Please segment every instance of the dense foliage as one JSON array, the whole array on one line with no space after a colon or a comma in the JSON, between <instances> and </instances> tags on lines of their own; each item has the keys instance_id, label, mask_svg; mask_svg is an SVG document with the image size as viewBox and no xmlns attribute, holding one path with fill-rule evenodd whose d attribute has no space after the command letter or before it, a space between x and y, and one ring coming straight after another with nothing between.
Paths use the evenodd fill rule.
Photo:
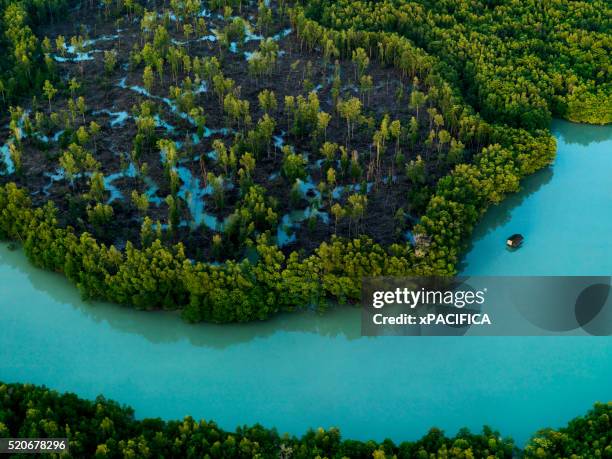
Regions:
<instances>
[{"instance_id":1,"label":"dense foliage","mask_svg":"<svg viewBox=\"0 0 612 459\"><path fill-rule=\"evenodd\" d=\"M520 179L553 162L556 143L546 128L552 114L596 122L609 122L609 37L604 4L578 10L559 0L556 22L531 2L516 4L384 1L378 2L238 2L174 2L168 7L124 1L80 4L77 13L82 23L69 28L52 25L44 29L51 37L38 38L23 24L48 22L54 16L25 10L5 23L5 36L18 51L32 43L44 79L18 78L38 88L37 98L9 108L7 137L0 154L0 238L21 241L29 258L37 266L63 273L88 297L108 300L144 309L180 309L186 320L224 322L264 319L279 311L359 300L362 276L425 274L453 275L472 230L485 210L520 188ZM6 85L12 98L26 96L27 89ZM12 62L3 81L12 81L9 72L27 72ZM100 30L100 36L88 39L89 30Z\"/></svg>"},{"instance_id":2,"label":"dense foliage","mask_svg":"<svg viewBox=\"0 0 612 459\"><path fill-rule=\"evenodd\" d=\"M553 429L543 429L536 434L525 448L525 458L588 458L595 457L608 458L612 457L612 401L607 404L598 403L586 416L576 418L570 421L568 426L557 430Z\"/></svg>"},{"instance_id":3,"label":"dense foliage","mask_svg":"<svg viewBox=\"0 0 612 459\"><path fill-rule=\"evenodd\" d=\"M124 251L99 243L88 233L77 235L72 227L58 227L56 207L50 202L44 208L32 209L31 200L24 191L12 183L0 188L0 238L22 241L28 258L37 266L63 273L78 286L84 296L104 299L145 309L162 308L181 308L187 320L225 322L263 319L276 312L309 305L324 306L329 299L342 302L360 299L361 278L365 276L452 273L465 240L484 208L501 200L505 192L517 191L520 177L547 163L554 153L554 142L543 133L541 140L526 133L508 148L497 145L484 149L477 157L474 165L461 165L449 176L441 181L419 226L428 237L423 249L412 250L410 246L395 244L385 249L368 238L345 240L334 238L328 243L324 243L310 256L303 258L296 252L286 255L271 243L265 234L257 238L252 247L255 256L238 262L229 261L221 266L189 261L186 257L181 243L167 248L153 233L150 241L143 248L136 248L129 241ZM538 147L539 155L527 153Z\"/></svg>"},{"instance_id":4,"label":"dense foliage","mask_svg":"<svg viewBox=\"0 0 612 459\"><path fill-rule=\"evenodd\" d=\"M75 24L62 24L69 10L66 0L1 0L0 7L0 100L3 144L0 148L0 239L19 241L34 265L65 274L86 297L103 299L144 309L180 309L185 320L223 322L262 320L279 311L358 300L363 276L454 273L472 229L485 210L519 188L521 179L552 162L556 145L547 128L552 115L592 124L612 122L610 63L610 7L606 1L446 1L421 0L264 2L175 0L158 5L130 0L80 2L73 13ZM69 436L72 457L517 457L513 443L487 428L478 436L463 430L451 439L435 428L420 441L399 444L342 440L337 429L312 431L297 439L257 426L225 432L212 422L135 420L132 410L99 397L95 403L29 385L0 385L0 436ZM599 405L564 429L539 431L522 454L528 457L611 457L609 405ZM299 222L286 223L297 212Z\"/></svg>"},{"instance_id":5,"label":"dense foliage","mask_svg":"<svg viewBox=\"0 0 612 459\"><path fill-rule=\"evenodd\" d=\"M0 5L0 69L0 107L5 107L10 102L26 95L32 90L38 92L50 74L48 66L49 62L45 62L40 40L35 33L37 26L59 18L66 13L70 2L66 0L48 0L44 2L36 0L1 0Z\"/></svg>"},{"instance_id":6,"label":"dense foliage","mask_svg":"<svg viewBox=\"0 0 612 459\"><path fill-rule=\"evenodd\" d=\"M434 428L420 440L396 444L389 439L382 442L343 440L338 429L309 431L300 438L280 434L275 430L256 425L240 427L234 432L225 431L212 421L197 421L190 417L177 421L163 421L159 419L135 420L133 410L99 396L94 402L81 399L72 393L60 394L44 387L16 384L0 384L0 436L5 437L69 437L70 457L209 458L259 457L264 458L415 458L419 459L440 458L511 458L524 456L530 458L551 458L571 457L577 459L596 457L612 458L612 403L598 404L585 416L572 420L568 426L557 431L548 429L540 432L531 440L523 452L519 451L510 439L504 439L496 432L487 427L478 435L463 429L454 437L448 437L441 431Z\"/></svg>"},{"instance_id":7,"label":"dense foliage","mask_svg":"<svg viewBox=\"0 0 612 459\"><path fill-rule=\"evenodd\" d=\"M547 127L552 114L574 121L603 124L612 122L612 79L610 61L612 49L612 11L607 1L575 1L557 0L545 3L535 0L502 2L486 0L468 1L446 0L386 0L377 2L346 0L313 0L308 3L311 16L333 28L395 32L414 40L416 44L441 61L446 79L461 89L469 102L489 121L505 123L530 129Z\"/></svg>"}]
</instances>

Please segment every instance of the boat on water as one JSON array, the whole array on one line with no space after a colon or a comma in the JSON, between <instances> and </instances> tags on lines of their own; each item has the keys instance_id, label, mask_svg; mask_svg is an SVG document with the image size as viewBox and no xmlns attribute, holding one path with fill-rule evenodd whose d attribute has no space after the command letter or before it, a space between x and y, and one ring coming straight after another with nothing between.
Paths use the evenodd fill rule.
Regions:
<instances>
[{"instance_id":1,"label":"boat on water","mask_svg":"<svg viewBox=\"0 0 612 459\"><path fill-rule=\"evenodd\" d=\"M513 248L514 249L518 248L523 244L524 238L522 235L517 233L512 235L507 238L506 244L509 248Z\"/></svg>"}]
</instances>

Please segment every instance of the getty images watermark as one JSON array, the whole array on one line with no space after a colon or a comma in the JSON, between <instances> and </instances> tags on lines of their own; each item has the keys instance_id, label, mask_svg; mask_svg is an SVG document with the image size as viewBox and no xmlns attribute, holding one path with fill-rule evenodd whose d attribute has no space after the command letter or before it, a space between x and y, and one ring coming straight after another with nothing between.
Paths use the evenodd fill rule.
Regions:
<instances>
[{"instance_id":1,"label":"getty images watermark","mask_svg":"<svg viewBox=\"0 0 612 459\"><path fill-rule=\"evenodd\" d=\"M386 335L415 336L456 336L460 335L491 336L536 336L540 335L603 336L612 336L612 302L611 277L562 277L541 276L537 277L457 277L453 278L423 277L398 278L392 277L364 278L362 296L362 334L367 336Z\"/></svg>"}]
</instances>

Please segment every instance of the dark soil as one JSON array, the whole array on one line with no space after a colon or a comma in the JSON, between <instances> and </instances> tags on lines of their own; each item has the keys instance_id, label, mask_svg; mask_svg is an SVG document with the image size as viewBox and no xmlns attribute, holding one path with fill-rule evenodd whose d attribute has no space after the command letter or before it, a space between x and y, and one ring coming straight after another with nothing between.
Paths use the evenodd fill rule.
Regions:
<instances>
[{"instance_id":1,"label":"dark soil","mask_svg":"<svg viewBox=\"0 0 612 459\"><path fill-rule=\"evenodd\" d=\"M130 50L143 46L139 21L120 20L118 25L87 9L80 9L68 22L48 26L43 32L54 43L58 34L68 38L85 30L90 38L119 34L118 39L97 41L94 45L93 60L79 62L57 62L58 80L55 85L62 90L51 102L53 112L66 116L71 95L66 83L73 77L82 85L74 96L84 95L88 107L84 115L76 114L76 125L87 125L94 120L102 129L94 144L88 148L101 165L101 171L105 176L119 172L129 164L136 130L132 109L149 98L129 89L131 85L142 86L143 65L128 71ZM132 191L145 192L148 187L142 177L121 177L112 183L123 195L112 202L114 217L106 228L95 228L87 221L86 208L89 202L83 195L89 190L88 177L77 178L72 185L66 180L51 181L46 175L59 169L58 159L69 144L75 140L75 133L66 131L57 142L42 142L31 136L23 140L23 167L20 174L0 175L0 183L12 181L30 190L35 204L40 205L50 198L57 204L62 224L70 224L82 231L90 231L106 243L123 247L128 239L138 246L141 218L130 199ZM306 95L310 89L317 87L321 110L334 114L330 77L334 71L334 63L324 63L321 54L304 51L296 35L292 33L278 42L282 52L272 75L257 79L250 75L243 51L256 51L260 41L250 41L240 47L238 54L225 51L220 54L217 43L191 40L188 49L192 57L216 56L220 58L224 75L235 80L241 98L249 101L254 125L262 115L257 96L264 88L276 92L279 107L272 115L277 121L276 136L288 130L287 115L282 109L285 95ZM363 178L374 185L368 195L367 212L358 224L345 219L336 226L330 211L330 200L323 198L319 211L329 213L329 224L320 219L296 225L296 240L282 249L287 251L298 250L308 254L334 234L353 237L363 233L385 245L406 241L405 232L422 212L426 198L415 202L409 199L412 188L404 169L396 166L394 141L390 139L380 158L378 174ZM384 115L389 114L391 120L400 119L404 128L415 113L409 106L409 96L412 86L399 72L372 62L366 72L373 77L374 88L364 105L363 115L375 119L373 128L361 123L350 142L349 151L358 150L362 169L366 171L375 154L371 138ZM206 179L203 172L222 173L221 167L207 156L215 139L222 138L229 149L233 136L214 135L194 145L189 139L196 129L157 98L168 97L169 87L180 83L188 75L182 74L174 81L167 69L163 86L157 79L152 91L158 116L176 129L172 133L163 127L156 127L156 136L181 142L181 164L203 183ZM263 155L257 161L254 179L277 204L275 210L279 216L309 206L314 196L302 196L298 203L292 203L289 197L292 184L281 175L282 153L272 146L269 155ZM184 225L165 235L169 243L184 242L189 257L197 259L213 259L211 243L214 231L206 227L192 228L188 203L180 199ZM147 175L159 188L155 196L162 199L160 205L150 204L147 216L167 223L169 210L163 199L172 192L157 148L153 145L138 158L136 166L147 165ZM427 195L439 178L447 173L450 167L435 148L427 148L421 140L413 147L403 140L401 147L406 162L420 156L426 161L427 182L422 191ZM322 157L309 138L299 138L287 133L283 141L309 157L308 173L315 184L325 180L325 171L314 163ZM227 123L216 95L210 89L196 96L196 105L205 108L207 128L226 128ZM234 180L234 187L226 192L226 207L217 210L210 195L205 197L206 211L215 215L221 221L233 212L240 199L239 185ZM354 81L355 65L349 60L338 61L343 83L341 98L360 97ZM334 115L327 131L327 141L347 146L345 121ZM117 50L119 63L111 75L105 75L103 59L105 50ZM124 124L110 127L113 117L98 110L129 113L130 117ZM50 115L46 99L24 105L32 115L37 111ZM421 139L426 138L431 124L425 109L421 107ZM214 15L207 20L209 30L223 27L224 21ZM270 36L288 27L287 20L277 20ZM414 218L398 223L395 214L400 208ZM337 175L337 185L355 185L350 176ZM256 6L243 7L243 17L257 14ZM168 30L174 40L183 40L172 25ZM241 257L240 250L229 250L226 257ZM349 192L344 192L339 200L333 200L344 206ZM2 129L0 139L7 140L10 132ZM123 77L128 89L117 86ZM56 132L43 132L49 137Z\"/></svg>"}]
</instances>

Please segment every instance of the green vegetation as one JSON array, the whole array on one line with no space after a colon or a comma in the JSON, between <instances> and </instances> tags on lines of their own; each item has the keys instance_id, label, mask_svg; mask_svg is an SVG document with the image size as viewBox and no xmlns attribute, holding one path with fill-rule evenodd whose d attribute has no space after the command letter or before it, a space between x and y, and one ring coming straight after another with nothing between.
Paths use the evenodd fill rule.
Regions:
<instances>
[{"instance_id":1,"label":"green vegetation","mask_svg":"<svg viewBox=\"0 0 612 459\"><path fill-rule=\"evenodd\" d=\"M553 429L543 429L536 434L525 448L525 458L583 458L596 457L607 458L612 457L612 401L606 404L598 403L586 416L576 418L570 421L568 426L557 430Z\"/></svg>"},{"instance_id":2,"label":"green vegetation","mask_svg":"<svg viewBox=\"0 0 612 459\"><path fill-rule=\"evenodd\" d=\"M556 143L546 128L552 115L597 122L609 122L609 37L603 3L581 9L557 0L560 23L537 22L543 12L532 2L517 4L380 1L376 2L331 2L315 0L303 3L171 2L168 9L130 2L83 3L73 34L26 9L21 22L4 21L8 31L25 22L40 23L40 39L29 31L6 34L15 50L34 42L41 75L21 89L7 83L20 66L10 62L5 73L8 129L0 160L0 237L21 242L34 265L66 274L87 298L103 299L144 309L179 309L186 320L224 322L262 320L279 311L359 301L362 276L427 274L452 275L475 225L485 210L519 189L522 178L553 162Z\"/></svg>"},{"instance_id":3,"label":"green vegetation","mask_svg":"<svg viewBox=\"0 0 612 459\"><path fill-rule=\"evenodd\" d=\"M67 12L68 2L64 0L51 0L43 3L31 0L20 1L2 0L0 4L0 50L2 54L0 61L0 108L28 94L33 89L39 90L53 71L54 64L52 60L45 59L46 47L51 44L39 40L35 33L38 26L60 17Z\"/></svg>"},{"instance_id":4,"label":"green vegetation","mask_svg":"<svg viewBox=\"0 0 612 459\"><path fill-rule=\"evenodd\" d=\"M566 458L585 459L593 457L612 458L612 403L604 404L598 403L586 416L573 419L568 426L557 431L549 429L538 432L522 452L508 439L502 439L499 433L485 426L481 434L473 434L463 428L455 437L448 437L441 431L434 428L420 440L396 444L389 439L382 442L343 440L338 429L310 431L298 438L256 425L240 427L233 432L224 431L212 421L196 421L189 416L181 421L163 421L159 419L135 420L133 410L99 396L94 402L81 399L72 394L60 394L42 387L16 384L0 384L0 434L4 437L69 437L70 454L62 457L130 457L233 458L237 457L286 458L430 458Z\"/></svg>"},{"instance_id":5,"label":"green vegetation","mask_svg":"<svg viewBox=\"0 0 612 459\"><path fill-rule=\"evenodd\" d=\"M88 298L102 299L139 308L180 310L185 320L223 323L263 320L280 311L358 301L363 276L453 275L474 226L487 208L519 189L521 179L553 162L556 144L547 127L552 116L590 123L611 123L610 8L605 1L520 2L428 0L328 1L173 0L159 4L129 0L84 2L70 11L66 1L35 2L0 0L0 126L0 174L0 238L19 242L33 265L64 274ZM599 405L564 429L540 431L522 452L488 428L476 436L464 430L451 439L435 429L418 441L399 444L341 440L338 430L309 432L299 439L257 426L226 433L212 422L135 420L132 410L100 398L94 403L31 386L0 385L0 435L70 437L72 457L518 457L610 457L610 405Z\"/></svg>"},{"instance_id":6,"label":"green vegetation","mask_svg":"<svg viewBox=\"0 0 612 459\"><path fill-rule=\"evenodd\" d=\"M307 2L309 15L328 26L340 30L360 30L394 32L409 38L438 60L441 74L465 95L467 101L489 121L527 128L546 128L552 116L562 117L572 121L603 124L612 122L612 78L610 65L612 16L609 1L575 1L555 0L544 4L535 0L505 2L481 0L474 1L452 0L385 0L376 2L345 0L314 0Z\"/></svg>"},{"instance_id":7,"label":"green vegetation","mask_svg":"<svg viewBox=\"0 0 612 459\"><path fill-rule=\"evenodd\" d=\"M191 321L213 321L218 322L260 320L280 311L311 303L324 305L325 294L341 299L359 298L361 277L369 275L400 274L408 270L408 252L406 246L393 246L388 253L380 246L365 238L348 242L336 239L324 244L310 257L300 261L296 252L287 257L264 236L260 236L253 247L259 261L228 262L221 267L199 262L194 264L186 258L182 243L168 248L157 238L155 228L143 224L143 248L136 248L129 241L124 251L98 243L91 235L84 233L79 236L71 226L63 228L58 225L56 208L50 202L43 208L33 209L26 193L12 184L0 188L0 238L21 241L28 257L36 266L63 273L78 286L85 297L102 298L143 309L165 308L173 309L182 304L184 318ZM258 199L253 193L247 199Z\"/></svg>"},{"instance_id":8,"label":"green vegetation","mask_svg":"<svg viewBox=\"0 0 612 459\"><path fill-rule=\"evenodd\" d=\"M278 312L358 301L363 276L453 275L474 226L487 208L519 189L521 179L552 163L556 143L547 128L552 116L590 123L611 123L610 8L605 1L506 2L478 0L284 1L196 0L155 3L127 0L82 2L69 11L65 0L0 2L0 126L0 182L0 238L20 242L33 265L64 274L88 298L102 299L139 308L180 310L185 320L223 323L263 320ZM0 433L4 436L70 436L72 457L521 457L611 457L610 405L599 405L564 429L540 431L522 452L488 428L476 436L464 430L451 439L435 428L421 440L402 444L341 440L338 430L309 432L299 439L257 426L226 433L212 422L135 420L132 410L100 398L94 403L31 386L0 385Z\"/></svg>"}]
</instances>

